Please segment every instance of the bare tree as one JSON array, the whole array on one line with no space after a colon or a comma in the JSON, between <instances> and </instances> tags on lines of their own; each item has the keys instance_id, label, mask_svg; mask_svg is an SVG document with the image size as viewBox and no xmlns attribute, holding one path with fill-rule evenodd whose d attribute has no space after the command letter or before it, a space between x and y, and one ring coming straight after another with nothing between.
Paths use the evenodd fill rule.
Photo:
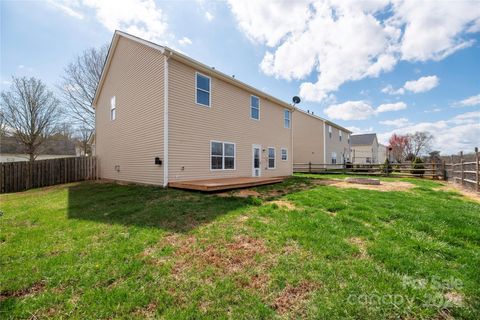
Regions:
<instances>
[{"instance_id":1,"label":"bare tree","mask_svg":"<svg viewBox=\"0 0 480 320\"><path fill-rule=\"evenodd\" d=\"M93 132L93 130L85 126L81 126L76 129L76 139L77 143L81 150L81 151L85 157L91 153L89 142L90 137Z\"/></svg>"},{"instance_id":2,"label":"bare tree","mask_svg":"<svg viewBox=\"0 0 480 320\"><path fill-rule=\"evenodd\" d=\"M20 78L12 77L12 83L10 91L2 91L0 101L4 115L6 124L17 139L25 145L30 161L34 161L37 155L38 149L53 132L56 128L56 124L60 118L60 114L59 101L56 99L51 91L47 90L46 85L39 79L22 77Z\"/></svg>"},{"instance_id":3,"label":"bare tree","mask_svg":"<svg viewBox=\"0 0 480 320\"><path fill-rule=\"evenodd\" d=\"M61 84L59 88L68 111L74 122L78 123L87 128L94 129L95 123L95 115L92 104L96 89L99 82L108 51L108 44L98 48L91 48L85 51L80 55L76 57L74 61L65 68Z\"/></svg>"},{"instance_id":4,"label":"bare tree","mask_svg":"<svg viewBox=\"0 0 480 320\"><path fill-rule=\"evenodd\" d=\"M0 136L6 136L7 134L7 127L5 119L4 112L0 110Z\"/></svg>"},{"instance_id":5,"label":"bare tree","mask_svg":"<svg viewBox=\"0 0 480 320\"><path fill-rule=\"evenodd\" d=\"M409 153L410 153L415 157L422 156L420 155L428 154L429 151L431 151L431 144L433 140L433 135L428 132L420 132L418 131L413 134L409 134L408 136L410 141L409 146Z\"/></svg>"}]
</instances>

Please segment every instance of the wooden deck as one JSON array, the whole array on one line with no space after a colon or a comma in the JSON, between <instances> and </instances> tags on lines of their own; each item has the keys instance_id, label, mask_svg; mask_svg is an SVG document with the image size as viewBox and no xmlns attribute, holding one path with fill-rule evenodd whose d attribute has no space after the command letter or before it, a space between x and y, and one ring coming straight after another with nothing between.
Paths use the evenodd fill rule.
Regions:
<instances>
[{"instance_id":1,"label":"wooden deck","mask_svg":"<svg viewBox=\"0 0 480 320\"><path fill-rule=\"evenodd\" d=\"M283 181L285 177L272 177L268 178L264 177L240 177L236 178L224 178L216 179L196 180L182 181L170 182L167 186L174 188L193 190L204 191L208 192L233 189L250 187L262 185L278 183Z\"/></svg>"}]
</instances>

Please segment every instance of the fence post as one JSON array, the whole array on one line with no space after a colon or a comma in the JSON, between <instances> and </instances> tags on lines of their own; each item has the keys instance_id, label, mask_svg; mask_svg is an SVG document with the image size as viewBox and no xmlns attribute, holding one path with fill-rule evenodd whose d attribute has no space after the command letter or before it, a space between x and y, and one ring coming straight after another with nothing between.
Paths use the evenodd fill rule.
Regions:
<instances>
[{"instance_id":1,"label":"fence post","mask_svg":"<svg viewBox=\"0 0 480 320\"><path fill-rule=\"evenodd\" d=\"M476 191L479 192L480 192L480 175L479 166L480 168L479 161L479 156L478 147L475 147L476 161Z\"/></svg>"},{"instance_id":2,"label":"fence post","mask_svg":"<svg viewBox=\"0 0 480 320\"><path fill-rule=\"evenodd\" d=\"M461 151L460 154L460 159L461 163L460 161L461 167L461 184L463 187L464 183L464 166L463 151Z\"/></svg>"},{"instance_id":3,"label":"fence post","mask_svg":"<svg viewBox=\"0 0 480 320\"><path fill-rule=\"evenodd\" d=\"M309 173L311 173L312 165L310 161L309 164Z\"/></svg>"},{"instance_id":4,"label":"fence post","mask_svg":"<svg viewBox=\"0 0 480 320\"><path fill-rule=\"evenodd\" d=\"M436 163L433 159L432 162L432 180L436 180Z\"/></svg>"},{"instance_id":5,"label":"fence post","mask_svg":"<svg viewBox=\"0 0 480 320\"><path fill-rule=\"evenodd\" d=\"M447 175L446 170L445 160L442 160L442 176L444 181L448 180L447 179Z\"/></svg>"}]
</instances>

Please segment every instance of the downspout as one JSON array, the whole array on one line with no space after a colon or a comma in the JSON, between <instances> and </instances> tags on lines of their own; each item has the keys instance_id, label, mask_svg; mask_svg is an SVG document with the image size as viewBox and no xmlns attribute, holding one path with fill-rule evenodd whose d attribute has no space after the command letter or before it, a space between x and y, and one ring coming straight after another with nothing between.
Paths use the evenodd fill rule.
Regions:
<instances>
[{"instance_id":1,"label":"downspout","mask_svg":"<svg viewBox=\"0 0 480 320\"><path fill-rule=\"evenodd\" d=\"M287 153L287 157L290 157L291 161L291 175L293 175L294 171L294 162L293 164L294 158L294 141L293 116L293 112L295 112L295 107L293 107L291 113L290 121L291 121L290 129L291 135L291 148L289 153Z\"/></svg>"},{"instance_id":2,"label":"downspout","mask_svg":"<svg viewBox=\"0 0 480 320\"><path fill-rule=\"evenodd\" d=\"M323 143L324 148L323 149L324 157L323 162L324 160L324 166L325 170L327 168L326 163L326 121L323 121L324 125L324 130L323 134L324 138L324 145Z\"/></svg>"},{"instance_id":3,"label":"downspout","mask_svg":"<svg viewBox=\"0 0 480 320\"><path fill-rule=\"evenodd\" d=\"M164 118L164 125L163 123L164 131L163 133L164 137L163 145L164 149L164 158L163 165L164 173L163 171L164 176L163 187L168 187L169 154L169 150L168 145L169 140L168 138L169 130L168 123L169 125L168 118L168 84L169 80L168 78L169 74L168 65L169 55L171 55L170 51L168 57L165 51L164 60Z\"/></svg>"}]
</instances>

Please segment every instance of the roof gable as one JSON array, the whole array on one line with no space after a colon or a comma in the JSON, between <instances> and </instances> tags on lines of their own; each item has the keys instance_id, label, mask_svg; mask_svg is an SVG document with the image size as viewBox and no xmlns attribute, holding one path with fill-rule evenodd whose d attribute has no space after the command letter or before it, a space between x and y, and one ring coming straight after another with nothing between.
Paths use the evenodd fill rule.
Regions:
<instances>
[{"instance_id":1,"label":"roof gable","mask_svg":"<svg viewBox=\"0 0 480 320\"><path fill-rule=\"evenodd\" d=\"M371 133L373 134L367 134L351 135L351 144L352 146L359 145L373 145L377 138L375 133Z\"/></svg>"}]
</instances>

